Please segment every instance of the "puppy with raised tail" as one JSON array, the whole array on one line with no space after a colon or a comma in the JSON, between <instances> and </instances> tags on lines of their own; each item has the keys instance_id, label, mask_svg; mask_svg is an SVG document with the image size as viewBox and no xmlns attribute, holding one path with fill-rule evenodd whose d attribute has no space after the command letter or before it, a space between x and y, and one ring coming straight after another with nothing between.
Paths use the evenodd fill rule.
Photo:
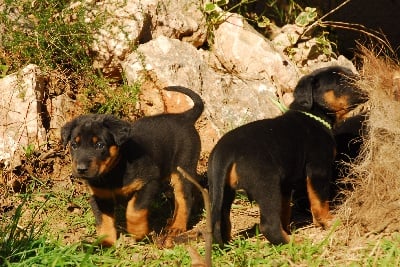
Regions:
<instances>
[{"instance_id":1,"label":"puppy with raised tail","mask_svg":"<svg viewBox=\"0 0 400 267\"><path fill-rule=\"evenodd\" d=\"M182 113L172 114L163 114L141 118L132 124L109 115L90 114L80 116L65 124L61 129L62 141L65 147L68 143L72 161L72 175L86 181L92 195L90 202L95 216L98 235L104 237L102 244L106 246L111 246L116 242L117 238L116 218L115 213L117 205L125 206L126 211L126 231L138 239L144 238L150 231L148 222L149 208L163 180L168 180L174 189L175 205L174 212L164 234L160 239L160 245L166 247L172 246L175 236L187 230L187 225L193 202L193 185L181 176L177 169L179 165L194 177L198 177L196 169L200 153L200 137L194 125L204 109L204 105L199 95L189 89L178 86L165 87L165 90L180 92L190 97L194 104L193 108Z\"/></svg>"}]
</instances>

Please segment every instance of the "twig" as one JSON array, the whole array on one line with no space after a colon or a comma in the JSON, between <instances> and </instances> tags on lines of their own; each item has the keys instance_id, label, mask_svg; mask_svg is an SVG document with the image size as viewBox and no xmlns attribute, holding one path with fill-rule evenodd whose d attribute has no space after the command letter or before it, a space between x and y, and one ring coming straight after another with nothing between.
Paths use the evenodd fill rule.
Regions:
<instances>
[{"instance_id":1,"label":"twig","mask_svg":"<svg viewBox=\"0 0 400 267\"><path fill-rule=\"evenodd\" d=\"M48 151L43 153L39 156L39 160L44 160L52 157L55 156L60 153L60 152L53 149L51 149Z\"/></svg>"},{"instance_id":2,"label":"twig","mask_svg":"<svg viewBox=\"0 0 400 267\"><path fill-rule=\"evenodd\" d=\"M381 43L385 45L390 51L391 53L395 54L390 44L386 39L385 35L378 31L373 30L368 28L363 25L354 23L341 22L337 21L325 21L320 24L322 27L326 26L330 26L335 28L339 28L359 32L376 39L377 40Z\"/></svg>"},{"instance_id":3,"label":"twig","mask_svg":"<svg viewBox=\"0 0 400 267\"><path fill-rule=\"evenodd\" d=\"M212 234L211 215L210 210L211 212L211 207L209 195L207 189L203 188L193 177L180 167L178 165L177 169L179 173L180 172L183 177L195 185L201 193L202 195L205 207L206 215L206 230L204 238L205 238L205 262L207 267L211 267L212 265L212 258L211 254L212 250Z\"/></svg>"}]
</instances>

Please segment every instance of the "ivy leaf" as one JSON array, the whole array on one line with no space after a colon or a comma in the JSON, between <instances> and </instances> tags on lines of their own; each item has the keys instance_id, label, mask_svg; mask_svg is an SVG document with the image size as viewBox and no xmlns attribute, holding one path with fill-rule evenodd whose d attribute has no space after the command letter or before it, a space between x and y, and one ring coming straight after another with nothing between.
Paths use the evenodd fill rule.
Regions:
<instances>
[{"instance_id":1,"label":"ivy leaf","mask_svg":"<svg viewBox=\"0 0 400 267\"><path fill-rule=\"evenodd\" d=\"M204 7L204 12L208 14L210 14L216 11L218 7L219 6L213 3L209 2L205 4Z\"/></svg>"},{"instance_id":2,"label":"ivy leaf","mask_svg":"<svg viewBox=\"0 0 400 267\"><path fill-rule=\"evenodd\" d=\"M317 13L316 8L314 8L306 7L305 10L298 15L295 21L296 25L301 26L299 27L304 27L308 25L316 20L318 14Z\"/></svg>"},{"instance_id":3,"label":"ivy leaf","mask_svg":"<svg viewBox=\"0 0 400 267\"><path fill-rule=\"evenodd\" d=\"M261 28L264 28L270 25L271 21L270 23L270 19L264 16L261 16L261 18L258 18L257 22L257 26Z\"/></svg>"}]
</instances>

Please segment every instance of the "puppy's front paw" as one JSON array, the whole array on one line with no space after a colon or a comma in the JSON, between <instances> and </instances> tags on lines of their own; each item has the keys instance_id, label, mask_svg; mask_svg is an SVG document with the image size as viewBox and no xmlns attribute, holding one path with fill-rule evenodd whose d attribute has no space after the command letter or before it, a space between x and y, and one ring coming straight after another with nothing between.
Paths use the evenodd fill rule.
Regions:
<instances>
[{"instance_id":1,"label":"puppy's front paw","mask_svg":"<svg viewBox=\"0 0 400 267\"><path fill-rule=\"evenodd\" d=\"M116 240L117 239L111 238L108 236L105 237L101 240L100 245L103 247L111 247L115 244Z\"/></svg>"}]
</instances>

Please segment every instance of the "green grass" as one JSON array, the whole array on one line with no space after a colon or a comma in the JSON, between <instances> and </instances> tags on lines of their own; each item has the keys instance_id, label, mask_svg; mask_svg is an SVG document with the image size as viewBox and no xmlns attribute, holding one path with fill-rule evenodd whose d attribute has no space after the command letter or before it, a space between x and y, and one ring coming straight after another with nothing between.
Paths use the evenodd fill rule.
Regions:
<instances>
[{"instance_id":1,"label":"green grass","mask_svg":"<svg viewBox=\"0 0 400 267\"><path fill-rule=\"evenodd\" d=\"M85 194L78 196L73 195L74 188L54 193L46 193L49 188L35 189L36 191L16 198L16 203L20 203L11 214L2 217L0 228L0 266L7 266L177 266L190 266L191 260L186 245L178 245L171 249L159 249L150 241L135 243L129 242L129 235L119 239L115 247L109 248L101 248L95 234L94 227L94 220ZM214 244L213 251L213 266L345 266L400 266L400 234L394 234L389 237L382 238L365 246L357 252L356 257L346 259L346 249L345 245L337 256L330 246L331 238L330 232L322 241L316 242L306 237L301 243L291 243L279 246L272 246L257 232L255 237L249 238L238 236L222 249ZM72 243L64 240L65 233L79 231L86 229L83 235ZM200 255L204 255L204 242L193 242L189 245L199 250ZM76 214L68 209L72 205L82 208L82 214ZM60 226L58 221L64 221L64 225ZM339 251L335 246L335 251Z\"/></svg>"}]
</instances>

